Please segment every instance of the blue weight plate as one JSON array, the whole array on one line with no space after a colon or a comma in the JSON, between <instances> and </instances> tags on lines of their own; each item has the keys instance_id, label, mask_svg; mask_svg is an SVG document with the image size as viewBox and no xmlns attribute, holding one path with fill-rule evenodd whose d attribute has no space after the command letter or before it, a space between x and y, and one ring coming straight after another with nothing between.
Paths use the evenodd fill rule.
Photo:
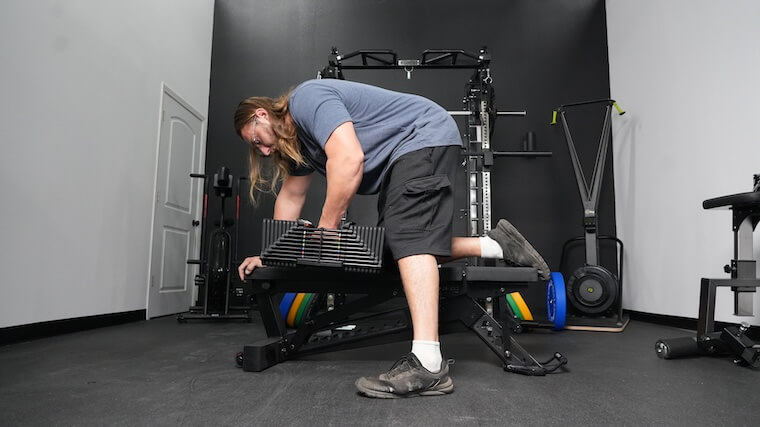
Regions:
<instances>
[{"instance_id":1,"label":"blue weight plate","mask_svg":"<svg viewBox=\"0 0 760 427\"><path fill-rule=\"evenodd\" d=\"M554 330L560 330L564 329L566 318L566 292L564 279L561 273L557 272L551 272L550 279L547 283L547 292L546 297L548 318L554 325Z\"/></svg>"},{"instance_id":2,"label":"blue weight plate","mask_svg":"<svg viewBox=\"0 0 760 427\"><path fill-rule=\"evenodd\" d=\"M283 319L286 320L288 316L289 311L294 300L297 294L298 293L285 293L282 300L280 304L280 311Z\"/></svg>"}]
</instances>

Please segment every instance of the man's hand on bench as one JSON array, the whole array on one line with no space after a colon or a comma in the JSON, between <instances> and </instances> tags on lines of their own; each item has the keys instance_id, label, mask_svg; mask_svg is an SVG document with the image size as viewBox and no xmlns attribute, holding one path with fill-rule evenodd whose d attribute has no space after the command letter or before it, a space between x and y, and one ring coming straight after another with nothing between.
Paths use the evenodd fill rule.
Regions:
<instances>
[{"instance_id":1,"label":"man's hand on bench","mask_svg":"<svg viewBox=\"0 0 760 427\"><path fill-rule=\"evenodd\" d=\"M245 281L245 276L251 274L255 268L264 267L259 256L249 257L244 259L240 265L238 269L239 275L241 281Z\"/></svg>"}]
</instances>

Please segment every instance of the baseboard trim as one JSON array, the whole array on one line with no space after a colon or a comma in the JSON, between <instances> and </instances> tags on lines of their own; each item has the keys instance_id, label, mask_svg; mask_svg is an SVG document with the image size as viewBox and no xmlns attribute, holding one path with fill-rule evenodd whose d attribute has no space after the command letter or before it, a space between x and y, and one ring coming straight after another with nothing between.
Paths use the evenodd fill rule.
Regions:
<instances>
[{"instance_id":1,"label":"baseboard trim","mask_svg":"<svg viewBox=\"0 0 760 427\"><path fill-rule=\"evenodd\" d=\"M146 319L146 309L132 311L75 318L50 321L35 323L31 324L0 328L0 346L25 341L58 335L110 326L138 321L142 321Z\"/></svg>"},{"instance_id":2,"label":"baseboard trim","mask_svg":"<svg viewBox=\"0 0 760 427\"><path fill-rule=\"evenodd\" d=\"M696 331L698 324L698 319L694 318L664 315L625 310L629 315L631 320L639 321L661 325ZM729 326L736 325L736 323L718 321L714 321L714 325L715 331L720 331ZM751 329L757 329L757 326L752 326Z\"/></svg>"},{"instance_id":3,"label":"baseboard trim","mask_svg":"<svg viewBox=\"0 0 760 427\"><path fill-rule=\"evenodd\" d=\"M693 318L656 314L635 311L625 310L629 315L631 320L639 321L661 325L696 331L698 322L697 319Z\"/></svg>"}]
</instances>

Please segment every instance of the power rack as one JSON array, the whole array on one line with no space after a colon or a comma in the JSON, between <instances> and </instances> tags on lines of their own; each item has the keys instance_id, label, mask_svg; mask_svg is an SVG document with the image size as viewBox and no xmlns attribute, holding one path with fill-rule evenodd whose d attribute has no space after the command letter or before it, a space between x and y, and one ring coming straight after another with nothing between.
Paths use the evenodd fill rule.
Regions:
<instances>
[{"instance_id":1,"label":"power rack","mask_svg":"<svg viewBox=\"0 0 760 427\"><path fill-rule=\"evenodd\" d=\"M492 193L491 170L494 164L494 158L503 157L544 157L553 155L551 151L536 151L533 143L527 144L524 151L496 151L492 149L491 140L494 132L496 117L501 116L523 117L527 115L527 111L498 111L495 102L495 91L490 68L491 56L486 47L482 47L477 54L458 49L429 49L422 52L420 59L400 59L396 52L386 49L359 50L346 54L340 54L337 48L333 46L328 61L328 65L316 74L320 78L330 78L345 79L344 70L395 69L405 70L408 79L411 79L413 71L429 69L473 69L473 73L466 86L463 101L464 110L458 111L448 111L453 117L464 117L467 121L467 130L464 136L465 148L463 152L468 180L467 208L462 211L469 221L468 232L470 236L481 236L491 229L492 221ZM473 264L480 262L472 259Z\"/></svg>"}]
</instances>

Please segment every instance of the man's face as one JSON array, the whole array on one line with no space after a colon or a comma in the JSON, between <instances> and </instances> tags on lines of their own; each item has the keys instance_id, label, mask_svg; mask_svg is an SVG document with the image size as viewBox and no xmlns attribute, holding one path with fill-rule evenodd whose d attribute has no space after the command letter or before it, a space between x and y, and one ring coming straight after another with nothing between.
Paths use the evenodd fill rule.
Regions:
<instances>
[{"instance_id":1,"label":"man's face","mask_svg":"<svg viewBox=\"0 0 760 427\"><path fill-rule=\"evenodd\" d=\"M264 114L260 115L258 114L241 129L241 137L252 147L258 149L263 156L268 156L277 150L277 139L272 131L270 123Z\"/></svg>"}]
</instances>

